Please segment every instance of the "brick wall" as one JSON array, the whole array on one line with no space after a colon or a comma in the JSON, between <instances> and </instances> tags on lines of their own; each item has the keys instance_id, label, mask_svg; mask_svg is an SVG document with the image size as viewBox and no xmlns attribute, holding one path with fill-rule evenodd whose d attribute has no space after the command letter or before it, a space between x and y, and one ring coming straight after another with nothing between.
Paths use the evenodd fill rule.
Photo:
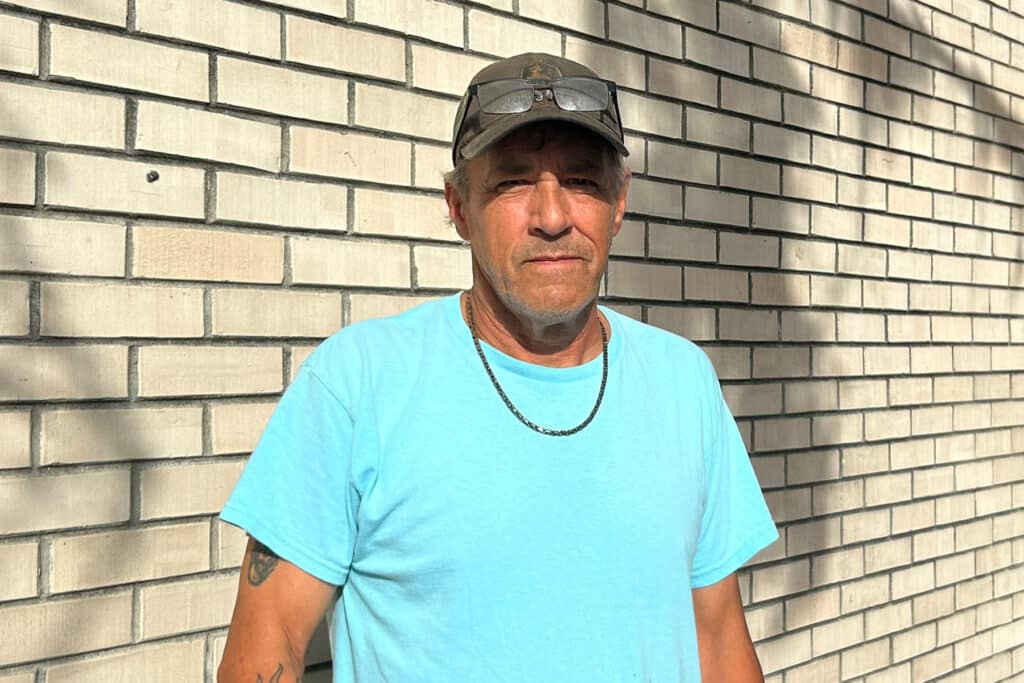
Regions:
<instances>
[{"instance_id":1,"label":"brick wall","mask_svg":"<svg viewBox=\"0 0 1024 683\"><path fill-rule=\"evenodd\" d=\"M741 574L749 621L769 682L998 681L1024 678L1024 0L490 0L464 3L427 0L0 0L0 683L143 680L211 680L224 639L244 537L214 519L281 391L316 343L341 325L397 311L469 284L468 251L445 221L440 179L458 96L471 74L493 57L540 49L582 60L619 82L634 175L628 221L616 243L606 285L608 304L702 343L718 368L783 537Z\"/></svg>"}]
</instances>

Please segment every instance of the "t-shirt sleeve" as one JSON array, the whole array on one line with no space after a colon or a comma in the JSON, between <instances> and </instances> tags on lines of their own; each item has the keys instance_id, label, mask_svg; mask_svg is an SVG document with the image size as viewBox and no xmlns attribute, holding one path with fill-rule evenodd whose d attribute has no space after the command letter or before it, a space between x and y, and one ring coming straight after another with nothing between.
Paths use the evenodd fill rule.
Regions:
<instances>
[{"instance_id":1,"label":"t-shirt sleeve","mask_svg":"<svg viewBox=\"0 0 1024 683\"><path fill-rule=\"evenodd\" d=\"M705 503L699 537L691 572L691 587L697 588L714 584L738 569L759 551L776 540L778 535L736 424L727 406L713 371L709 371L711 375L709 380L710 410L704 423L707 434L704 440L705 458Z\"/></svg>"},{"instance_id":2,"label":"t-shirt sleeve","mask_svg":"<svg viewBox=\"0 0 1024 683\"><path fill-rule=\"evenodd\" d=\"M347 409L306 363L283 395L240 478L221 513L221 520L239 527L294 565L325 582L342 586L346 581L354 548L358 499L351 476L353 421Z\"/></svg>"}]
</instances>

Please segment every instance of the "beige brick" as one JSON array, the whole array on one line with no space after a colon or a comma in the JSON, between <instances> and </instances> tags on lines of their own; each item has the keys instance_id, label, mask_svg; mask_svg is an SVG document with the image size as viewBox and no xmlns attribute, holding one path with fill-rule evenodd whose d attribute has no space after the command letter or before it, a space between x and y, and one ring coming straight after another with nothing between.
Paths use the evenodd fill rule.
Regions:
<instances>
[{"instance_id":1,"label":"beige brick","mask_svg":"<svg viewBox=\"0 0 1024 683\"><path fill-rule=\"evenodd\" d=\"M8 81L0 92L0 104L6 113L0 121L0 136L48 142L110 148L120 148L124 146L125 126L125 104L123 98L84 92L76 89L45 87Z\"/></svg>"},{"instance_id":2,"label":"beige brick","mask_svg":"<svg viewBox=\"0 0 1024 683\"><path fill-rule=\"evenodd\" d=\"M151 225L134 227L133 232L134 239L133 274L137 277L215 281L229 281L279 283L283 277L284 242L281 237L246 233Z\"/></svg>"},{"instance_id":3,"label":"beige brick","mask_svg":"<svg viewBox=\"0 0 1024 683\"><path fill-rule=\"evenodd\" d=\"M33 152L25 150L0 148L0 203L31 205L35 203L35 168L36 156Z\"/></svg>"},{"instance_id":4,"label":"beige brick","mask_svg":"<svg viewBox=\"0 0 1024 683\"><path fill-rule=\"evenodd\" d=\"M187 464L178 463L150 466L142 470L140 480L141 517L145 520L159 518L211 514L219 511L233 488L244 465L243 461L213 461Z\"/></svg>"},{"instance_id":5,"label":"beige brick","mask_svg":"<svg viewBox=\"0 0 1024 683\"><path fill-rule=\"evenodd\" d=\"M131 591L122 591L117 593L64 600L53 600L42 603L29 603L0 609L0 638L7 646L0 654L0 665L54 658L61 656L127 644L131 638Z\"/></svg>"},{"instance_id":6,"label":"beige brick","mask_svg":"<svg viewBox=\"0 0 1024 683\"><path fill-rule=\"evenodd\" d=\"M752 218L752 227L799 234L809 234L809 213L807 205L801 203L755 197L753 201Z\"/></svg>"},{"instance_id":7,"label":"beige brick","mask_svg":"<svg viewBox=\"0 0 1024 683\"><path fill-rule=\"evenodd\" d=\"M0 497L12 512L5 515L5 529L9 534L74 527L76 528L127 521L129 512L129 470L124 467L90 471L0 479ZM47 505L40 505L39 501L47 501Z\"/></svg>"},{"instance_id":8,"label":"beige brick","mask_svg":"<svg viewBox=\"0 0 1024 683\"><path fill-rule=\"evenodd\" d=\"M0 216L0 270L76 275L119 276L124 274L125 228L123 224Z\"/></svg>"},{"instance_id":9,"label":"beige brick","mask_svg":"<svg viewBox=\"0 0 1024 683\"><path fill-rule=\"evenodd\" d=\"M858 110L842 107L839 112L839 136L846 137L886 147L889 143L887 120ZM899 148L894 142L893 146Z\"/></svg>"},{"instance_id":10,"label":"beige brick","mask_svg":"<svg viewBox=\"0 0 1024 683\"><path fill-rule=\"evenodd\" d=\"M443 190L443 174L451 168L451 159L450 149L446 147L439 147L417 142L414 146L414 183L416 187L433 190Z\"/></svg>"},{"instance_id":11,"label":"beige brick","mask_svg":"<svg viewBox=\"0 0 1024 683\"><path fill-rule=\"evenodd\" d=\"M651 325L665 329L691 340L697 341L712 340L716 339L715 310L711 308L679 308L663 306L649 306L648 311L647 322Z\"/></svg>"},{"instance_id":12,"label":"beige brick","mask_svg":"<svg viewBox=\"0 0 1024 683\"><path fill-rule=\"evenodd\" d=\"M2 411L0 415L0 469L26 467L30 465L31 418L28 411Z\"/></svg>"},{"instance_id":13,"label":"beige brick","mask_svg":"<svg viewBox=\"0 0 1024 683\"><path fill-rule=\"evenodd\" d=\"M0 400L24 401L58 399L113 398L127 397L127 376L128 360L126 347L110 346L0 346L0 357L4 358L9 369L6 383L0 385Z\"/></svg>"},{"instance_id":14,"label":"beige brick","mask_svg":"<svg viewBox=\"0 0 1024 683\"><path fill-rule=\"evenodd\" d=\"M620 86L641 90L645 89L646 60L643 55L601 42L595 42L569 35L565 36L565 57L586 64L604 77L614 81ZM465 90L465 85L477 69L465 71L463 80L456 84L451 94L459 95ZM415 46L414 48L414 85L415 81Z\"/></svg>"},{"instance_id":15,"label":"beige brick","mask_svg":"<svg viewBox=\"0 0 1024 683\"><path fill-rule=\"evenodd\" d=\"M651 141L648 146L650 175L706 184L715 184L717 180L717 154L708 151L680 145ZM642 179L634 177L631 182L630 188Z\"/></svg>"},{"instance_id":16,"label":"beige brick","mask_svg":"<svg viewBox=\"0 0 1024 683\"><path fill-rule=\"evenodd\" d=\"M835 174L807 169L787 166L783 168L783 194L787 196L829 203L834 203L836 199L836 178Z\"/></svg>"},{"instance_id":17,"label":"beige brick","mask_svg":"<svg viewBox=\"0 0 1024 683\"><path fill-rule=\"evenodd\" d=\"M214 160L272 171L279 170L281 162L281 132L279 126L232 116L157 102L141 101L138 106L138 119L135 143L136 149L196 158Z\"/></svg>"},{"instance_id":18,"label":"beige brick","mask_svg":"<svg viewBox=\"0 0 1024 683\"><path fill-rule=\"evenodd\" d=\"M863 107L863 100L864 84L861 79L812 65L811 69L812 75L812 88L811 92L813 96L855 107Z\"/></svg>"},{"instance_id":19,"label":"beige brick","mask_svg":"<svg viewBox=\"0 0 1024 683\"><path fill-rule=\"evenodd\" d=\"M200 218L204 215L204 171L198 168L130 161L67 153L51 152L45 156L46 178L45 203L52 206L63 206L94 210ZM154 171L158 174L158 179L152 181L148 179Z\"/></svg>"},{"instance_id":20,"label":"beige brick","mask_svg":"<svg viewBox=\"0 0 1024 683\"><path fill-rule=\"evenodd\" d=\"M890 534L890 513L888 509L879 509L847 514L842 517L842 527L843 543L850 544L885 537ZM841 586L843 612L859 611L871 606L883 603L888 600L888 576L874 576L869 578L847 583Z\"/></svg>"},{"instance_id":21,"label":"beige brick","mask_svg":"<svg viewBox=\"0 0 1024 683\"><path fill-rule=\"evenodd\" d=\"M249 109L268 111L298 118L342 124L347 122L347 80L298 71L225 56L217 58L217 102Z\"/></svg>"},{"instance_id":22,"label":"beige brick","mask_svg":"<svg viewBox=\"0 0 1024 683\"><path fill-rule=\"evenodd\" d=\"M781 106L782 100L781 93L772 89L753 85L727 78L722 78L721 108L775 121L781 121Z\"/></svg>"},{"instance_id":23,"label":"beige brick","mask_svg":"<svg viewBox=\"0 0 1024 683\"><path fill-rule=\"evenodd\" d=\"M705 261L712 261L716 260L716 232L708 229L651 223L649 227L650 237L650 251L652 257Z\"/></svg>"},{"instance_id":24,"label":"beige brick","mask_svg":"<svg viewBox=\"0 0 1024 683\"><path fill-rule=\"evenodd\" d=\"M257 289L218 289L213 291L211 307L212 334L224 336L259 337L308 337L323 338L340 329L342 324L341 313L342 309L340 294L336 293Z\"/></svg>"},{"instance_id":25,"label":"beige brick","mask_svg":"<svg viewBox=\"0 0 1024 683\"><path fill-rule=\"evenodd\" d=\"M809 356L807 348L778 348L756 347L753 353L753 375L760 378L775 377L806 377L809 373Z\"/></svg>"},{"instance_id":26,"label":"beige brick","mask_svg":"<svg viewBox=\"0 0 1024 683\"><path fill-rule=\"evenodd\" d=\"M674 183L655 182L642 178L633 178L630 183L627 205L632 213L636 213L669 218L681 218L683 214L682 197L680 188Z\"/></svg>"},{"instance_id":27,"label":"beige brick","mask_svg":"<svg viewBox=\"0 0 1024 683\"><path fill-rule=\"evenodd\" d=\"M358 125L447 142L452 134L451 125L456 113L456 103L403 90L362 84L357 84L355 92L355 123Z\"/></svg>"},{"instance_id":28,"label":"beige brick","mask_svg":"<svg viewBox=\"0 0 1024 683\"><path fill-rule=\"evenodd\" d=\"M35 669L32 669L14 673L0 674L0 683L34 683L35 679Z\"/></svg>"},{"instance_id":29,"label":"beige brick","mask_svg":"<svg viewBox=\"0 0 1024 683\"><path fill-rule=\"evenodd\" d=\"M211 424L211 445L214 454L239 453L251 453L277 404L272 402L261 402L259 403L237 403L215 404L210 408Z\"/></svg>"},{"instance_id":30,"label":"beige brick","mask_svg":"<svg viewBox=\"0 0 1024 683\"><path fill-rule=\"evenodd\" d=\"M61 337L199 337L203 335L203 295L201 289L173 287L148 287L79 283L42 283L40 299L41 318L40 335Z\"/></svg>"},{"instance_id":31,"label":"beige brick","mask_svg":"<svg viewBox=\"0 0 1024 683\"><path fill-rule=\"evenodd\" d=\"M52 25L51 30L50 76L111 86L193 100L208 101L208 56L203 52L169 47L145 41L60 25Z\"/></svg>"},{"instance_id":32,"label":"beige brick","mask_svg":"<svg viewBox=\"0 0 1024 683\"><path fill-rule=\"evenodd\" d=\"M719 263L726 265L741 265L757 267L777 267L779 262L779 239L772 237L767 237L729 232L720 232L719 237Z\"/></svg>"},{"instance_id":33,"label":"beige brick","mask_svg":"<svg viewBox=\"0 0 1024 683\"><path fill-rule=\"evenodd\" d=\"M415 44L412 47L412 85L416 87L452 95L461 95L474 74L492 61L463 53ZM596 44L571 37L577 50L585 48L600 47ZM633 82L633 87L642 87L643 63L640 67L640 82ZM622 85L627 85L618 79L612 78ZM598 69L599 74L605 71ZM625 68L622 73L628 73ZM571 55L566 56L577 59Z\"/></svg>"},{"instance_id":34,"label":"beige brick","mask_svg":"<svg viewBox=\"0 0 1024 683\"><path fill-rule=\"evenodd\" d=\"M204 674L205 660L205 641L200 639L159 643L152 645L139 645L111 654L49 667L46 674L48 683L98 683L114 680L143 680L157 672L168 680L201 680Z\"/></svg>"},{"instance_id":35,"label":"beige brick","mask_svg":"<svg viewBox=\"0 0 1024 683\"><path fill-rule=\"evenodd\" d=\"M29 312L29 283L25 282L0 280L0 336L18 336L27 335L30 329Z\"/></svg>"},{"instance_id":36,"label":"beige brick","mask_svg":"<svg viewBox=\"0 0 1024 683\"><path fill-rule=\"evenodd\" d=\"M254 394L279 392L282 388L282 354L278 347L213 346L146 346L138 350L139 396L181 396L215 394Z\"/></svg>"},{"instance_id":37,"label":"beige brick","mask_svg":"<svg viewBox=\"0 0 1024 683\"><path fill-rule=\"evenodd\" d=\"M781 265L783 269L825 272L835 272L836 247L832 243L812 241L783 239L781 249Z\"/></svg>"},{"instance_id":38,"label":"beige brick","mask_svg":"<svg viewBox=\"0 0 1024 683\"><path fill-rule=\"evenodd\" d=\"M753 600L760 601L800 592L809 588L809 563L807 559L786 562L762 569L753 570Z\"/></svg>"},{"instance_id":39,"label":"beige brick","mask_svg":"<svg viewBox=\"0 0 1024 683\"><path fill-rule=\"evenodd\" d=\"M890 185L888 189L888 205L891 212L898 214L922 217L932 217L932 192L918 190Z\"/></svg>"},{"instance_id":40,"label":"beige brick","mask_svg":"<svg viewBox=\"0 0 1024 683\"><path fill-rule=\"evenodd\" d=\"M613 296L659 300L678 301L682 300L682 285L681 268L676 266L617 261L612 261L608 267L608 293Z\"/></svg>"},{"instance_id":41,"label":"beige brick","mask_svg":"<svg viewBox=\"0 0 1024 683\"><path fill-rule=\"evenodd\" d=\"M749 298L749 287L746 273L740 271L711 268L685 267L684 272L684 288L686 300L704 300L738 302L747 302Z\"/></svg>"},{"instance_id":42,"label":"beige brick","mask_svg":"<svg viewBox=\"0 0 1024 683\"><path fill-rule=\"evenodd\" d=\"M749 123L742 119L688 107L686 123L686 137L689 141L743 150L749 150Z\"/></svg>"},{"instance_id":43,"label":"beige brick","mask_svg":"<svg viewBox=\"0 0 1024 683\"><path fill-rule=\"evenodd\" d=\"M784 20L781 25L781 44L782 52L799 58L833 67L837 65L838 48L836 39L823 32Z\"/></svg>"},{"instance_id":44,"label":"beige brick","mask_svg":"<svg viewBox=\"0 0 1024 683\"><path fill-rule=\"evenodd\" d=\"M754 47L753 51L754 55L753 70L755 79L771 83L806 93L810 93L810 66L807 62L780 54L776 52Z\"/></svg>"},{"instance_id":45,"label":"beige brick","mask_svg":"<svg viewBox=\"0 0 1024 683\"><path fill-rule=\"evenodd\" d=\"M779 325L777 312L772 310L728 309L722 308L719 314L720 338L724 340L779 341Z\"/></svg>"},{"instance_id":46,"label":"beige brick","mask_svg":"<svg viewBox=\"0 0 1024 683\"><path fill-rule=\"evenodd\" d=\"M924 221L914 220L912 224L912 245L914 249L925 249L938 251L953 252L953 230L951 226Z\"/></svg>"},{"instance_id":47,"label":"beige brick","mask_svg":"<svg viewBox=\"0 0 1024 683\"><path fill-rule=\"evenodd\" d=\"M810 285L808 276L779 273L751 273L751 303L782 306L810 306Z\"/></svg>"},{"instance_id":48,"label":"beige brick","mask_svg":"<svg viewBox=\"0 0 1024 683\"><path fill-rule=\"evenodd\" d=\"M142 581L198 572L209 568L209 526L207 522L196 522L180 525L124 530L63 537L53 541L50 572L51 591L58 593Z\"/></svg>"},{"instance_id":49,"label":"beige brick","mask_svg":"<svg viewBox=\"0 0 1024 683\"><path fill-rule=\"evenodd\" d=\"M932 130L919 126L891 120L888 125L888 145L896 149L920 155L932 155L933 139L941 134L933 134Z\"/></svg>"},{"instance_id":50,"label":"beige brick","mask_svg":"<svg viewBox=\"0 0 1024 683\"><path fill-rule=\"evenodd\" d=\"M841 342L857 341L862 342L881 342L885 340L885 317L879 314L863 313L847 313L839 312L837 316L837 340Z\"/></svg>"},{"instance_id":51,"label":"beige brick","mask_svg":"<svg viewBox=\"0 0 1024 683\"><path fill-rule=\"evenodd\" d=\"M887 254L885 250L874 248L839 244L838 249L838 272L853 275L865 275L879 277L884 277L887 265Z\"/></svg>"},{"instance_id":52,"label":"beige brick","mask_svg":"<svg viewBox=\"0 0 1024 683\"><path fill-rule=\"evenodd\" d=\"M955 111L953 105L931 98L913 95L914 106L913 121L925 126L953 130L955 123Z\"/></svg>"},{"instance_id":53,"label":"beige brick","mask_svg":"<svg viewBox=\"0 0 1024 683\"><path fill-rule=\"evenodd\" d=\"M523 0L519 7L519 14L563 29L567 28L586 33L603 38L605 30L605 6L596 0L575 0L563 3L556 7L541 0ZM455 44L461 45L461 31Z\"/></svg>"},{"instance_id":54,"label":"beige brick","mask_svg":"<svg viewBox=\"0 0 1024 683\"><path fill-rule=\"evenodd\" d=\"M292 239L291 257L294 282L309 284L337 284L359 286L397 287L406 288L410 286L410 256L408 245L392 242L339 240L301 237Z\"/></svg>"},{"instance_id":55,"label":"beige brick","mask_svg":"<svg viewBox=\"0 0 1024 683\"><path fill-rule=\"evenodd\" d=\"M870 213L865 215L864 226L864 240L868 242L887 244L897 246L910 246L911 224L909 220L887 215Z\"/></svg>"},{"instance_id":56,"label":"beige brick","mask_svg":"<svg viewBox=\"0 0 1024 683\"><path fill-rule=\"evenodd\" d=\"M840 40L838 46L838 55L837 66L840 71L855 73L861 76L883 82L887 81L888 58L885 53L857 43ZM872 87L881 87L868 82L868 109L877 112L880 108L877 101L872 101Z\"/></svg>"},{"instance_id":57,"label":"beige brick","mask_svg":"<svg viewBox=\"0 0 1024 683\"><path fill-rule=\"evenodd\" d=\"M229 622L237 590L238 578L233 574L205 577L143 587L139 591L139 608L142 615L140 635L145 639L191 631L211 629L224 626Z\"/></svg>"},{"instance_id":58,"label":"beige brick","mask_svg":"<svg viewBox=\"0 0 1024 683\"><path fill-rule=\"evenodd\" d=\"M888 471L889 467L888 448L886 444L877 444L875 445L867 445L849 446L842 449L841 467L843 476L848 477Z\"/></svg>"},{"instance_id":59,"label":"beige brick","mask_svg":"<svg viewBox=\"0 0 1024 683\"><path fill-rule=\"evenodd\" d=\"M863 441L863 432L861 416L859 414L847 415L817 416L813 418L813 445L825 445L847 443L857 443Z\"/></svg>"},{"instance_id":60,"label":"beige brick","mask_svg":"<svg viewBox=\"0 0 1024 683\"><path fill-rule=\"evenodd\" d=\"M840 470L838 449L829 449L786 455L786 481L789 485L838 479ZM826 542L815 544L818 548L839 546L841 542L841 530L834 520L818 520L807 524L824 525ZM799 534L787 534L787 541L791 547L799 540ZM813 491L813 496L820 496L816 487ZM787 411L790 398L787 394Z\"/></svg>"},{"instance_id":61,"label":"beige brick","mask_svg":"<svg viewBox=\"0 0 1024 683\"><path fill-rule=\"evenodd\" d=\"M811 643L811 634L809 629L784 636L768 642L759 642L754 646L761 665L764 671L769 674L786 669L812 658ZM814 675L817 675L817 669L814 669Z\"/></svg>"},{"instance_id":62,"label":"beige brick","mask_svg":"<svg viewBox=\"0 0 1024 683\"><path fill-rule=\"evenodd\" d=\"M842 649L854 644L862 642L864 634L864 621L862 615L852 615L814 628L812 634L816 656Z\"/></svg>"},{"instance_id":63,"label":"beige brick","mask_svg":"<svg viewBox=\"0 0 1024 683\"><path fill-rule=\"evenodd\" d=\"M0 13L0 33L3 37L0 47L0 70L10 71L24 74L35 75L39 74L39 21L28 18L4 13Z\"/></svg>"},{"instance_id":64,"label":"beige brick","mask_svg":"<svg viewBox=\"0 0 1024 683\"><path fill-rule=\"evenodd\" d=\"M761 452L792 449L810 446L810 420L804 416L797 418L778 418L757 420L755 424L755 450Z\"/></svg>"},{"instance_id":65,"label":"beige brick","mask_svg":"<svg viewBox=\"0 0 1024 683\"><path fill-rule=\"evenodd\" d=\"M776 18L769 15L747 9L740 5L725 4L718 7L720 24L719 31L723 34L738 38L747 42L759 44L776 50L780 49L780 21Z\"/></svg>"},{"instance_id":66,"label":"beige brick","mask_svg":"<svg viewBox=\"0 0 1024 683\"><path fill-rule=\"evenodd\" d=\"M191 42L220 47L228 50L276 59L280 59L280 19L278 14L222 0L199 0L189 5L160 2L156 0L140 0L136 6L136 31L169 37Z\"/></svg>"},{"instance_id":67,"label":"beige brick","mask_svg":"<svg viewBox=\"0 0 1024 683\"><path fill-rule=\"evenodd\" d=\"M785 93L784 98L784 123L828 134L835 135L838 130L838 107L820 100L802 97Z\"/></svg>"},{"instance_id":68,"label":"beige brick","mask_svg":"<svg viewBox=\"0 0 1024 683\"><path fill-rule=\"evenodd\" d=\"M785 605L786 626L791 632L806 626L831 620L840 615L840 596L838 588L833 587L822 590L815 590L804 595L786 600Z\"/></svg>"},{"instance_id":69,"label":"beige brick","mask_svg":"<svg viewBox=\"0 0 1024 683\"><path fill-rule=\"evenodd\" d=\"M400 39L375 33L288 15L285 20L286 32L286 61L321 67L332 70L379 77L388 80L404 82L406 77L405 52L404 42Z\"/></svg>"},{"instance_id":70,"label":"beige brick","mask_svg":"<svg viewBox=\"0 0 1024 683\"><path fill-rule=\"evenodd\" d=\"M469 249L463 247L417 246L412 250L416 274L416 286L420 288L437 289L467 289L472 286L473 277L472 268L472 261Z\"/></svg>"},{"instance_id":71,"label":"beige brick","mask_svg":"<svg viewBox=\"0 0 1024 683\"><path fill-rule=\"evenodd\" d=\"M609 39L627 45L643 45L648 50L678 59L683 58L683 43L682 28L679 24L613 5L608 8Z\"/></svg>"},{"instance_id":72,"label":"beige brick","mask_svg":"<svg viewBox=\"0 0 1024 683\"><path fill-rule=\"evenodd\" d=\"M24 598L35 597L37 592L38 548L35 542L0 544L0 595L0 600L4 601Z\"/></svg>"},{"instance_id":73,"label":"beige brick","mask_svg":"<svg viewBox=\"0 0 1024 683\"><path fill-rule=\"evenodd\" d=\"M861 281L856 279L811 275L811 306L861 307Z\"/></svg>"},{"instance_id":74,"label":"beige brick","mask_svg":"<svg viewBox=\"0 0 1024 683\"><path fill-rule=\"evenodd\" d=\"M749 199L744 195L733 193L716 191L693 187L687 187L685 191L685 219L690 220L741 226L748 226L750 214L749 207Z\"/></svg>"},{"instance_id":75,"label":"beige brick","mask_svg":"<svg viewBox=\"0 0 1024 683\"><path fill-rule=\"evenodd\" d=\"M657 59L650 59L650 91L655 94L666 95L676 99L716 106L718 98L718 77L705 71L682 65ZM627 114L623 113L624 122L630 127L636 127Z\"/></svg>"},{"instance_id":76,"label":"beige brick","mask_svg":"<svg viewBox=\"0 0 1024 683\"><path fill-rule=\"evenodd\" d=\"M721 187L731 187L765 193L778 194L779 190L779 165L744 158L725 155L721 155L720 159L721 171Z\"/></svg>"},{"instance_id":77,"label":"beige brick","mask_svg":"<svg viewBox=\"0 0 1024 683\"><path fill-rule=\"evenodd\" d=\"M529 45L533 51L561 54L561 39L558 32L490 13L473 10L468 14L468 45L474 51L505 57L523 53L523 45ZM453 37L453 44L461 45L462 34L460 30L458 35ZM644 16L641 18L655 23L653 18ZM615 20L611 18L610 23L614 28ZM634 45L639 44L629 41L622 41ZM612 30L612 36L615 37L616 31ZM651 29L656 26L652 22ZM616 8L623 12L628 11Z\"/></svg>"},{"instance_id":78,"label":"beige brick","mask_svg":"<svg viewBox=\"0 0 1024 683\"><path fill-rule=\"evenodd\" d=\"M840 204L876 210L884 210L886 201L886 187L883 183L844 176L840 176L838 180L838 200Z\"/></svg>"},{"instance_id":79,"label":"beige brick","mask_svg":"<svg viewBox=\"0 0 1024 683\"><path fill-rule=\"evenodd\" d=\"M343 186L285 180L261 176L222 172L217 174L216 187L217 197L215 214L218 220L312 229L342 231L346 230L347 202L347 190Z\"/></svg>"},{"instance_id":80,"label":"beige brick","mask_svg":"<svg viewBox=\"0 0 1024 683\"><path fill-rule=\"evenodd\" d=\"M141 408L59 409L43 411L41 418L40 459L41 464L88 463L202 455L202 409L197 406L171 406L173 407Z\"/></svg>"},{"instance_id":81,"label":"beige brick","mask_svg":"<svg viewBox=\"0 0 1024 683\"><path fill-rule=\"evenodd\" d=\"M618 107L627 126L633 129L666 137L679 138L683 119L683 109L681 104L625 92L618 93ZM634 170L639 172L643 168L637 168L632 161L630 163Z\"/></svg>"},{"instance_id":82,"label":"beige brick","mask_svg":"<svg viewBox=\"0 0 1024 683\"><path fill-rule=\"evenodd\" d=\"M863 173L863 166L864 148L860 145L842 142L828 137L813 135L813 164L831 169L859 175ZM869 149L869 154L873 150Z\"/></svg>"},{"instance_id":83,"label":"beige brick","mask_svg":"<svg viewBox=\"0 0 1024 683\"><path fill-rule=\"evenodd\" d=\"M742 76L748 76L750 71L749 56L749 47L744 44L723 38L688 26L685 30L686 60Z\"/></svg>"},{"instance_id":84,"label":"beige brick","mask_svg":"<svg viewBox=\"0 0 1024 683\"><path fill-rule=\"evenodd\" d=\"M310 174L380 182L398 185L408 185L410 181L411 146L406 142L353 133L329 131L293 126L291 130L291 150L290 171Z\"/></svg>"},{"instance_id":85,"label":"beige brick","mask_svg":"<svg viewBox=\"0 0 1024 683\"><path fill-rule=\"evenodd\" d=\"M691 5L687 4L680 4L671 0L650 0L647 5L649 11L678 19L683 22L704 27L712 30L716 28L716 11L714 6L702 4Z\"/></svg>"}]
</instances>

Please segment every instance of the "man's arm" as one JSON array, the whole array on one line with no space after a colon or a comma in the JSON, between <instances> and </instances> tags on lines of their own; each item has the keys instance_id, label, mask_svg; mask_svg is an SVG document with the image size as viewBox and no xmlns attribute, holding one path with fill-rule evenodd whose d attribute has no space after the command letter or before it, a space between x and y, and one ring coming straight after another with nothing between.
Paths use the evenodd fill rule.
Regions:
<instances>
[{"instance_id":1,"label":"man's arm","mask_svg":"<svg viewBox=\"0 0 1024 683\"><path fill-rule=\"evenodd\" d=\"M734 573L714 584L692 591L702 679L707 683L763 683L763 674L747 628L736 575Z\"/></svg>"},{"instance_id":2,"label":"man's arm","mask_svg":"<svg viewBox=\"0 0 1024 683\"><path fill-rule=\"evenodd\" d=\"M223 658L218 671L218 682L223 683L289 683L302 680L305 652L316 626L323 617L336 589L333 585L323 582L277 556L274 552L250 537L242 564L239 588Z\"/></svg>"}]
</instances>

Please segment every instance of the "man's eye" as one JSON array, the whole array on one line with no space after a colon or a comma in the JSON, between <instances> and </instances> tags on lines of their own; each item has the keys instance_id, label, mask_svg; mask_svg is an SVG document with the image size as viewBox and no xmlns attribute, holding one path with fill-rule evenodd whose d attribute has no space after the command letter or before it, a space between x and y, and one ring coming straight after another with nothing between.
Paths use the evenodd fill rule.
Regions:
<instances>
[{"instance_id":1,"label":"man's eye","mask_svg":"<svg viewBox=\"0 0 1024 683\"><path fill-rule=\"evenodd\" d=\"M513 188L527 184L527 179L517 178L515 179L510 179L501 181L497 184L496 189L500 191L503 190L513 189Z\"/></svg>"},{"instance_id":2,"label":"man's eye","mask_svg":"<svg viewBox=\"0 0 1024 683\"><path fill-rule=\"evenodd\" d=\"M568 178L566 181L566 185L584 188L597 188L598 184L595 180L588 178L578 177L576 178Z\"/></svg>"}]
</instances>

